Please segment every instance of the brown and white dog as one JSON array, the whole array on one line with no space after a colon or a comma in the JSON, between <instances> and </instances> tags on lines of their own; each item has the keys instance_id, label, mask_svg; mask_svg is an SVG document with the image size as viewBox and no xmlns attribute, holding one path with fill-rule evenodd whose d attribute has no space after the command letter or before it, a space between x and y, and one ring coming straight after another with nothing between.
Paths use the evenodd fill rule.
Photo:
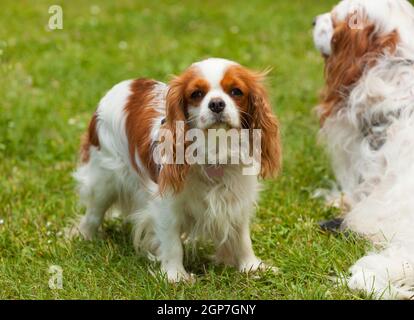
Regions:
<instances>
[{"instance_id":1,"label":"brown and white dog","mask_svg":"<svg viewBox=\"0 0 414 320\"><path fill-rule=\"evenodd\" d=\"M153 256L160 262L162 271L171 282L192 279L183 266L183 251L182 240L186 238L191 240L202 239L211 241L216 245L216 261L237 267L241 271L248 272L266 268L254 254L250 237L249 224L258 196L259 186L258 177L272 177L279 171L281 156L278 123L273 113L263 84L264 74L253 72L232 61L213 58L193 64L181 75L173 79L168 85L154 80L144 79L124 81L113 87L101 100L91 122L81 150L81 163L75 174L81 199L87 210L78 227L78 231L87 239L93 238L102 223L105 213L115 205L134 225L134 247ZM165 151L156 151L161 139L161 132L170 132L172 137L173 158L177 156L179 148L187 149L187 143L179 143L176 138L194 129L206 134L210 129L216 129L224 135L231 131L260 129L261 169L255 174L244 174L245 164L223 164L215 162L190 164L186 161L179 163L156 162L156 159L165 159ZM216 149L207 148L207 153L217 153ZM231 150L224 154L224 159L233 154ZM179 122L184 132L177 132ZM198 139L194 142L200 146L202 141Z\"/></svg>"},{"instance_id":2,"label":"brown and white dog","mask_svg":"<svg viewBox=\"0 0 414 320\"><path fill-rule=\"evenodd\" d=\"M364 256L351 267L351 276L348 280L349 287L371 293L377 298L411 298L414 294L414 75L414 8L407 0L343 0L331 12L318 16L315 21L314 36L315 45L325 57L325 73L326 83L319 108L321 133L332 159L333 168L342 193L342 199L347 209L343 226L367 237L378 245L378 249ZM335 196L332 192L329 197L334 200Z\"/></svg>"}]
</instances>

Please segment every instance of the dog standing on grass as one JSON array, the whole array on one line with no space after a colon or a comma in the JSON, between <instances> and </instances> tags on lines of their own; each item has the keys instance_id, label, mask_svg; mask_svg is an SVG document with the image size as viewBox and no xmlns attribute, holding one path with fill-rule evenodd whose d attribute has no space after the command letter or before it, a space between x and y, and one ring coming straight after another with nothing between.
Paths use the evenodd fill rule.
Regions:
<instances>
[{"instance_id":1,"label":"dog standing on grass","mask_svg":"<svg viewBox=\"0 0 414 320\"><path fill-rule=\"evenodd\" d=\"M215 244L217 262L233 266L244 272L267 269L265 265L254 254L250 237L249 225L258 196L259 188L258 177L274 177L280 168L281 157L279 129L263 84L264 74L251 71L232 61L212 58L194 64L168 84L148 79L129 80L117 84L103 97L91 121L81 149L81 162L75 174L82 203L86 206L86 215L82 217L77 230L85 239L92 239L101 225L106 212L115 205L134 226L133 242L136 249L152 255L160 262L162 271L170 282L193 279L183 266L183 239L195 240L199 239L210 240ZM259 130L261 138L257 144L248 146L248 152L260 150L257 158L260 168L252 175L254 164L234 163L227 162L236 154L234 145L221 152L222 148L205 141L208 132L215 129L219 138L228 139L227 133L248 130L248 142L253 142L253 130ZM197 149L197 159L202 160L208 157L208 162L177 161L183 151L187 157L190 147L187 141L179 142L191 132L202 133L194 142L190 153ZM168 145L164 150L159 148L161 144ZM214 161L210 161L210 156L216 156Z\"/></svg>"},{"instance_id":2,"label":"dog standing on grass","mask_svg":"<svg viewBox=\"0 0 414 320\"><path fill-rule=\"evenodd\" d=\"M400 298L409 299L414 296L414 89L414 8L407 0L343 0L329 13L318 16L315 21L314 36L315 44L325 58L325 73L326 83L319 108L321 133L332 159L333 168L343 194L339 202L347 208L342 226L365 236L378 246L378 250L368 253L350 268L351 276L347 281L350 288L364 291L378 298Z\"/></svg>"}]
</instances>

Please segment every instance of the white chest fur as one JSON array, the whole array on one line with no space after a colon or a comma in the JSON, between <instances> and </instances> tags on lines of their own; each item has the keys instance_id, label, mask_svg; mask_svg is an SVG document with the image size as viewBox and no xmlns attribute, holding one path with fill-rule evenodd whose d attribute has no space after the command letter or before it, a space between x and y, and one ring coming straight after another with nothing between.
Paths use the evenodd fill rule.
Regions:
<instances>
[{"instance_id":1,"label":"white chest fur","mask_svg":"<svg viewBox=\"0 0 414 320\"><path fill-rule=\"evenodd\" d=\"M179 197L179 202L186 219L184 225L185 232L194 237L198 237L209 238L216 242L220 242L225 241L229 233L234 228L250 218L254 211L254 205L257 200L259 188L259 184L256 176L242 175L242 167L229 165L223 168L223 175L219 177L210 177L203 166L194 166L190 172L185 188Z\"/></svg>"}]
</instances>

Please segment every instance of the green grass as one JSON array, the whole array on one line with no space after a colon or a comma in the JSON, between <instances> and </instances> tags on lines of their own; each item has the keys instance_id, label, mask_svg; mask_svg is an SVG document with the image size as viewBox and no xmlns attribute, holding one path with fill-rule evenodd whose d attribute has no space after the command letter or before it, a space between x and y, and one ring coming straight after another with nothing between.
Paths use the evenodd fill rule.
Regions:
<instances>
[{"instance_id":1,"label":"green grass","mask_svg":"<svg viewBox=\"0 0 414 320\"><path fill-rule=\"evenodd\" d=\"M64 30L47 31L49 1L24 1L2 0L0 24L0 218L4 220L0 227L0 298L7 299L290 299L359 299L363 297L331 281L330 276L343 273L362 255L366 245L363 241L323 234L317 228L316 221L337 215L334 210L326 208L321 201L312 199L311 194L316 188L327 187L332 176L324 151L316 142L318 122L313 112L322 83L323 61L313 47L311 37L311 23L314 16L330 9L337 0L189 1L102 1L90 2L78 0L52 2L62 5L64 13ZM209 56L230 58L255 69L273 68L269 81L270 96L282 126L284 153L284 169L279 179L266 182L252 228L255 251L261 258L280 269L279 274L266 273L258 278L237 273L234 269L215 266L208 262L209 248L202 248L186 261L187 269L197 274L197 284L168 285L148 274L149 262L135 255L128 231L119 221L106 221L104 238L90 243L77 240L69 243L63 236L63 231L75 216L84 210L78 206L71 174L76 166L79 140L100 98L114 84L125 79L144 76L168 81L170 75L179 73L191 63ZM50 264L63 267L63 290L51 290L48 286Z\"/></svg>"}]
</instances>

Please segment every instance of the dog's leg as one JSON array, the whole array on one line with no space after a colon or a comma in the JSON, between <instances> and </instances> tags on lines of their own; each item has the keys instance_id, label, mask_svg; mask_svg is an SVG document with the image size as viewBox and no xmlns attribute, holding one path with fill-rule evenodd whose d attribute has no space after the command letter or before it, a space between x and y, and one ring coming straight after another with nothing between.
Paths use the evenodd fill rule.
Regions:
<instances>
[{"instance_id":1,"label":"dog's leg","mask_svg":"<svg viewBox=\"0 0 414 320\"><path fill-rule=\"evenodd\" d=\"M244 272L264 271L269 269L254 253L250 236L250 230L248 220L230 235L228 240L217 248L216 257L216 261L218 262L237 267L239 271ZM277 270L272 268L275 272Z\"/></svg>"},{"instance_id":2,"label":"dog's leg","mask_svg":"<svg viewBox=\"0 0 414 320\"><path fill-rule=\"evenodd\" d=\"M241 226L240 231L240 235L239 244L236 243L237 247L235 250L236 259L238 266L239 271L244 272L254 272L258 270L264 270L266 267L260 259L255 256L253 249L250 234L250 230L249 225L247 222Z\"/></svg>"},{"instance_id":3,"label":"dog's leg","mask_svg":"<svg viewBox=\"0 0 414 320\"><path fill-rule=\"evenodd\" d=\"M79 225L79 233L83 236L85 240L91 240L95 237L97 232L103 221L104 216L106 212L110 207L112 203L111 199L107 200L100 200L102 201L97 200L91 201L91 203L87 206L87 210L85 215L81 219Z\"/></svg>"},{"instance_id":4,"label":"dog's leg","mask_svg":"<svg viewBox=\"0 0 414 320\"><path fill-rule=\"evenodd\" d=\"M235 256L232 251L233 247L231 244L231 241L226 241L226 242L218 246L215 254L212 258L213 262L217 264L221 264L234 267L237 267L237 261L235 260Z\"/></svg>"},{"instance_id":5,"label":"dog's leg","mask_svg":"<svg viewBox=\"0 0 414 320\"><path fill-rule=\"evenodd\" d=\"M184 253L180 235L180 226L173 212L165 212L157 214L158 219L156 219L155 228L155 235L159 243L157 258L161 264L161 270L166 276L168 281L172 283L183 281L193 281L193 276L187 273L183 265Z\"/></svg>"},{"instance_id":6,"label":"dog's leg","mask_svg":"<svg viewBox=\"0 0 414 320\"><path fill-rule=\"evenodd\" d=\"M110 174L106 171L96 166L87 165L78 169L76 176L79 183L79 191L82 202L86 207L86 214L81 219L78 225L71 230L70 235L72 237L80 233L86 240L90 240L94 238L103 221L104 216L107 210L111 207L115 200L115 193L113 189L113 182Z\"/></svg>"}]
</instances>

